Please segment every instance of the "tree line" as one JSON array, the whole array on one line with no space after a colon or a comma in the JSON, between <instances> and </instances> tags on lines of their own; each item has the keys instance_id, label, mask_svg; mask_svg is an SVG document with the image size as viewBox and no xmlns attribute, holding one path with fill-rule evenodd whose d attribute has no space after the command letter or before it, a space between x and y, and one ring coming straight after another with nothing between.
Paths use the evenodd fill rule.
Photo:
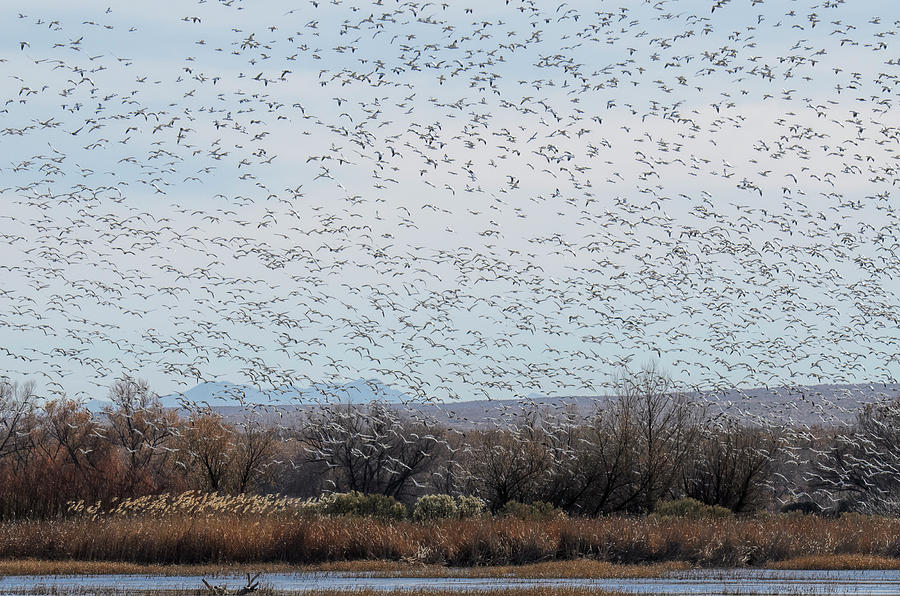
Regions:
<instances>
[{"instance_id":1,"label":"tree line","mask_svg":"<svg viewBox=\"0 0 900 596\"><path fill-rule=\"evenodd\" d=\"M544 408L517 411L506 423L466 429L429 422L389 404L326 404L308 408L291 422L278 425L252 413L227 419L212 409L178 410L164 407L145 381L123 377L110 388L110 404L97 414L72 399L38 400L33 385L0 381L0 517L7 519L63 516L70 501L112 503L123 498L195 489L223 493L270 493L313 498L324 494L352 492L387 496L409 505L428 493L478 497L495 513L511 502L548 504L571 515L641 514L653 511L658 503L686 496L739 513L795 507L811 511L853 510L893 514L900 512L900 418L896 404L871 405L861 409L854 424L847 428L821 428L802 433L750 424L720 416L711 419L701 400L676 391L670 378L650 369L621 376L616 394L586 417L573 411Z\"/></svg>"}]
</instances>

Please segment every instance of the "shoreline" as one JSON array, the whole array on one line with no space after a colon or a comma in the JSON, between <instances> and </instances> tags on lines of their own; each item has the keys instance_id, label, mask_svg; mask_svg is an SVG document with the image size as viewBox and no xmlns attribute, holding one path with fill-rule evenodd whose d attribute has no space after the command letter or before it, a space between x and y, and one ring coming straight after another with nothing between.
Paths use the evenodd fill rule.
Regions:
<instances>
[{"instance_id":1,"label":"shoreline","mask_svg":"<svg viewBox=\"0 0 900 596\"><path fill-rule=\"evenodd\" d=\"M17 576L147 575L154 576L224 577L249 573L276 574L299 574L336 573L369 577L498 578L540 579L545 578L598 579L663 577L674 572L703 568L683 561L637 564L619 564L589 559L582 559L513 565L453 567L381 560L361 560L299 565L286 563L192 564L142 564L114 561L53 560L38 559L0 559L0 577ZM763 566L732 567L728 569L817 570L900 570L900 558L863 555L820 555L798 557L769 563Z\"/></svg>"}]
</instances>

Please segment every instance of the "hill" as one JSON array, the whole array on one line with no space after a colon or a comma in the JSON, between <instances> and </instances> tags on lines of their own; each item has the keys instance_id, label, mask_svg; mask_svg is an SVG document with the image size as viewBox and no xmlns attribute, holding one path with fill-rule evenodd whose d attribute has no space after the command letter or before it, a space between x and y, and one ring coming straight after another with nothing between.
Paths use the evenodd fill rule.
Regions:
<instances>
[{"instance_id":1,"label":"hill","mask_svg":"<svg viewBox=\"0 0 900 596\"><path fill-rule=\"evenodd\" d=\"M269 406L286 408L325 403L366 403L376 400L394 404L410 400L403 393L375 379L358 379L341 385L325 384L314 385L305 388L283 387L272 390L261 390L252 386L237 384L226 381L204 382L184 392L160 396L161 405L170 408L187 409L193 407L208 407L225 412L246 407ZM109 404L109 401L93 400L86 405L93 411L99 411Z\"/></svg>"},{"instance_id":2,"label":"hill","mask_svg":"<svg viewBox=\"0 0 900 596\"><path fill-rule=\"evenodd\" d=\"M335 391L307 390L297 401L286 391L280 401L266 401L243 388L246 395L243 407L234 401L211 406L227 417L238 416L246 412L246 406L252 404L269 406L267 415L279 420L303 415L304 411L326 402L335 403L334 395L343 395L342 403L362 404L375 400L376 396L409 415L430 419L438 424L462 428L475 428L510 419L527 411L544 408L557 412L568 411L579 417L589 417L597 406L609 401L611 396L538 396L518 399L461 401L448 403L432 403L416 402L389 386L370 381L355 381L339 387ZM791 388L757 388L696 394L706 403L712 415L723 414L739 418L745 422L774 421L790 425L842 424L852 422L861 405L889 399L900 399L900 384L858 384L854 385L822 385ZM193 399L204 394L199 392L189 393Z\"/></svg>"}]
</instances>

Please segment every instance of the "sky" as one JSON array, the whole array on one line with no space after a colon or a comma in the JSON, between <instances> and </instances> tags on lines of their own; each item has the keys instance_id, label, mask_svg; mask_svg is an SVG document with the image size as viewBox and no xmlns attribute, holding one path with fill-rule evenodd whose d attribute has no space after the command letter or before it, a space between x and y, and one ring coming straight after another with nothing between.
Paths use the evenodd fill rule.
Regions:
<instances>
[{"instance_id":1,"label":"sky","mask_svg":"<svg viewBox=\"0 0 900 596\"><path fill-rule=\"evenodd\" d=\"M897 125L898 63L895 37L900 11L893 2L746 1L590 2L210 2L9 2L1 9L0 188L2 375L16 382L34 378L43 394L98 398L122 374L146 378L161 395L217 379L269 388L376 378L418 399L440 400L608 393L622 370L654 362L685 387L711 389L831 383L892 383L898 378Z\"/></svg>"}]
</instances>

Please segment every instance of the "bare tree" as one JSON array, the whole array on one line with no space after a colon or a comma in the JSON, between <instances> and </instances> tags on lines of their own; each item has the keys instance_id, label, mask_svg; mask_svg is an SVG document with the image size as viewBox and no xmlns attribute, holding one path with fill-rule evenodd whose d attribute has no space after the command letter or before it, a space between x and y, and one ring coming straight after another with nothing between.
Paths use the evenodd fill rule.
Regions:
<instances>
[{"instance_id":1,"label":"bare tree","mask_svg":"<svg viewBox=\"0 0 900 596\"><path fill-rule=\"evenodd\" d=\"M151 392L146 380L136 380L126 376L116 382L110 391L111 407L105 408L104 413L108 421L111 440L122 449L126 471L125 486L127 493L161 490L166 482L167 465L176 449L173 445L178 425L178 416L176 412L164 408L156 395Z\"/></svg>"},{"instance_id":2,"label":"bare tree","mask_svg":"<svg viewBox=\"0 0 900 596\"><path fill-rule=\"evenodd\" d=\"M728 421L716 429L704 431L699 439L696 450L686 464L683 477L683 488L686 495L709 505L719 505L730 509L735 512L745 512L763 508L769 500L769 485L771 480L773 462L779 448L779 439L775 433L766 429L742 426L734 421Z\"/></svg>"},{"instance_id":3,"label":"bare tree","mask_svg":"<svg viewBox=\"0 0 900 596\"><path fill-rule=\"evenodd\" d=\"M34 409L34 382L27 382L21 385L9 381L5 379L0 379L0 460L18 452L23 446L24 427Z\"/></svg>"},{"instance_id":4,"label":"bare tree","mask_svg":"<svg viewBox=\"0 0 900 596\"><path fill-rule=\"evenodd\" d=\"M616 403L616 416L621 427L620 436L624 439L630 435L629 441L634 447L632 464L634 477L631 492L619 506L624 510L651 511L658 500L670 496L681 474L681 467L697 441L702 412L701 408L685 394L676 391L672 380L652 365L633 373L624 373L617 384Z\"/></svg>"},{"instance_id":5,"label":"bare tree","mask_svg":"<svg viewBox=\"0 0 900 596\"><path fill-rule=\"evenodd\" d=\"M900 511L900 398L889 401L866 405L859 410L856 422L848 432L832 432L826 445L810 448L812 463L805 475L810 493L828 509L847 508L868 513L897 515Z\"/></svg>"},{"instance_id":6,"label":"bare tree","mask_svg":"<svg viewBox=\"0 0 900 596\"><path fill-rule=\"evenodd\" d=\"M232 470L235 488L240 493L244 493L254 486L261 478L265 472L275 453L276 437L273 429L266 427L258 420L251 419L246 421L242 429L235 432L232 460Z\"/></svg>"},{"instance_id":7,"label":"bare tree","mask_svg":"<svg viewBox=\"0 0 900 596\"><path fill-rule=\"evenodd\" d=\"M524 416L507 428L475 432L471 433L470 443L464 465L471 476L473 491L484 500L492 511L496 511L509 501L527 502L534 500L542 485L551 478L553 460L546 435L533 416Z\"/></svg>"},{"instance_id":8,"label":"bare tree","mask_svg":"<svg viewBox=\"0 0 900 596\"><path fill-rule=\"evenodd\" d=\"M635 498L636 464L637 448L632 410L626 401L616 400L611 403L598 406L589 422L582 428L575 444L575 456L572 462L573 476L576 482L568 502L559 504L571 511L575 510L591 515L619 511L628 507Z\"/></svg>"},{"instance_id":9,"label":"bare tree","mask_svg":"<svg viewBox=\"0 0 900 596\"><path fill-rule=\"evenodd\" d=\"M337 492L358 491L366 494L379 493L402 500L413 492L412 488L433 464L436 457L442 450L442 431L402 420L397 413L385 404L374 402L366 406L343 404L322 406L312 413L307 423L304 438L307 462L322 463L328 467L328 485Z\"/></svg>"}]
</instances>

